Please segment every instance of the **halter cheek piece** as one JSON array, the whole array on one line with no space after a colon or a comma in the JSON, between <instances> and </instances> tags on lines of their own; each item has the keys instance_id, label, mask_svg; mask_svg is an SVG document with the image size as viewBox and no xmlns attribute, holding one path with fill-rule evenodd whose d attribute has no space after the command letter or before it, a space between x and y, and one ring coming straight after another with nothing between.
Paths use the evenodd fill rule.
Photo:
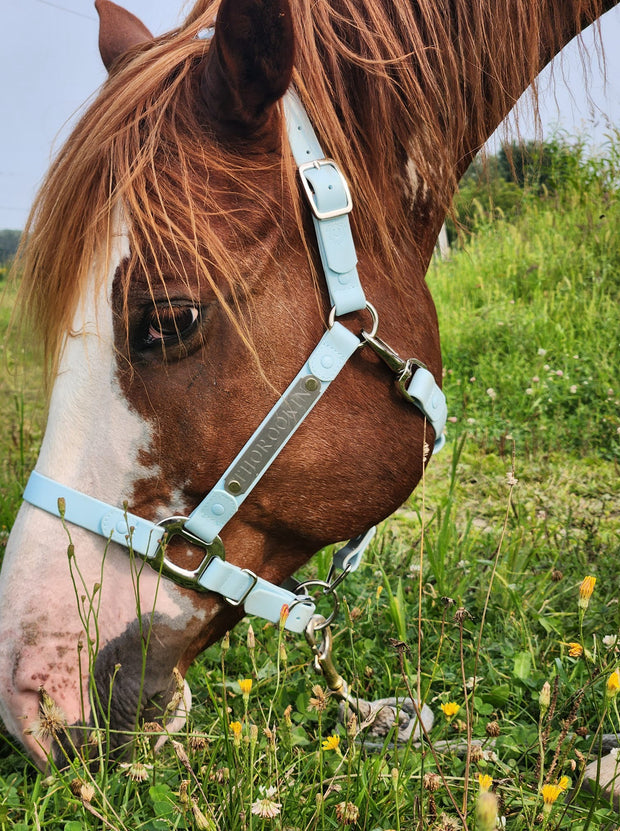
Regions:
<instances>
[{"instance_id":1,"label":"halter cheek piece","mask_svg":"<svg viewBox=\"0 0 620 831\"><path fill-rule=\"evenodd\" d=\"M404 398L420 410L435 432L434 453L443 447L447 412L445 396L426 367L414 359L404 360L377 336L378 316L373 306L367 302L357 272L357 259L348 216L353 206L347 182L335 161L325 158L303 106L292 90L283 98L289 139L312 215L332 307L327 330L293 381L213 488L188 517L174 517L154 523L77 491L33 471L24 493L24 501L126 547L160 573L181 586L219 594L231 604L244 607L244 611L276 623L282 619L287 630L303 632L314 613L315 603L304 591L304 583L294 591L270 583L250 571L226 562L219 534L353 354L360 347L368 344L396 374L396 386ZM319 584L331 592L346 573L356 569L375 529L371 528L336 552L330 578L338 568L343 573L332 582ZM204 550L205 556L196 570L186 570L166 557L166 544L176 536ZM373 322L370 332L361 332L362 340L336 321L337 316L366 309L370 312Z\"/></svg>"}]
</instances>

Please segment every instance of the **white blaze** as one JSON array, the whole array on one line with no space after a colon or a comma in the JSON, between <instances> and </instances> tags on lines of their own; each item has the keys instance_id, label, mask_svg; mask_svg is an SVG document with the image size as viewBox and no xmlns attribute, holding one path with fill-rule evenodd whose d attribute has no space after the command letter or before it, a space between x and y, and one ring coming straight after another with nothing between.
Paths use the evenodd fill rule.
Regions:
<instances>
[{"instance_id":1,"label":"white blaze","mask_svg":"<svg viewBox=\"0 0 620 831\"><path fill-rule=\"evenodd\" d=\"M81 679L78 667L78 643L85 628L77 607L88 608L84 597L92 593L96 583L101 583L100 595L95 597L101 645L122 634L137 615L137 603L126 550L110 544L103 566L104 539L75 526L69 526L79 569L77 596L70 578L67 550L68 536L58 519L24 502L11 534L0 576L0 713L7 727L43 762L36 740L22 733L38 716L38 690L41 685L63 709L70 724L88 717L87 678L87 648L81 649ZM97 282L94 268L85 299L78 305L71 334L66 339L51 399L48 423L36 470L56 481L119 507L132 496L133 482L147 472L138 464L139 450L148 448L151 438L150 425L129 408L117 381L111 303L112 286L116 270L130 250L126 233L113 237L106 279ZM156 573L146 567L139 580L140 609L148 615L157 600L157 610L169 616L180 628L194 611L165 580L158 586ZM95 630L91 617L91 637ZM81 700L87 703L83 714Z\"/></svg>"}]
</instances>

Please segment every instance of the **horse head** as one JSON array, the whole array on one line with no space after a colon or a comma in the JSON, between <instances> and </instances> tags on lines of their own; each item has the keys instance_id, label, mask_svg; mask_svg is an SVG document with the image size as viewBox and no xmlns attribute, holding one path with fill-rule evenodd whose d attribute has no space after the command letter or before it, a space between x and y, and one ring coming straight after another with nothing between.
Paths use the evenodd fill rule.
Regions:
<instances>
[{"instance_id":1,"label":"horse head","mask_svg":"<svg viewBox=\"0 0 620 831\"><path fill-rule=\"evenodd\" d=\"M25 501L11 533L0 580L0 710L6 725L42 766L51 748L58 759L87 743L93 729L107 721L112 746L123 746L140 721L163 721L180 698L180 681L194 657L238 621L245 611L219 595L175 584L115 540L115 526L94 534L69 515L73 491L127 513L116 534L132 537L132 515L154 524L169 517L188 517L211 489L304 364L325 331L330 302L319 274L319 253L297 184L283 121L281 99L290 84L295 54L294 28L287 0L223 0L211 40L197 36L214 14L204 3L191 25L156 40L138 19L106 0L96 0L100 18L100 49L109 80L57 159L40 196L31 230L27 300L44 335L52 369L48 422L36 471L64 489L49 511ZM227 563L278 586L324 545L363 533L402 504L421 476L432 432L421 413L396 393L388 367L368 348L354 355L220 533ZM428 252L402 255L401 265L412 273L406 300L381 277L381 262L368 247L359 260L389 341L428 365L438 381L441 375L436 318L423 278ZM190 573L205 555L183 534L168 542L165 561ZM369 328L368 312L361 309L341 318L351 333ZM59 707L67 730L50 727L49 700Z\"/></svg>"}]
</instances>

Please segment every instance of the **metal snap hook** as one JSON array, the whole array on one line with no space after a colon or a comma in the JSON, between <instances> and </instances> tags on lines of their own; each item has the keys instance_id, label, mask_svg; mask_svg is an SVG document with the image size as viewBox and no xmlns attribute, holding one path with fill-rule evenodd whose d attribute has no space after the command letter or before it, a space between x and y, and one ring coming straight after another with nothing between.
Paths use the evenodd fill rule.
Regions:
<instances>
[{"instance_id":1,"label":"metal snap hook","mask_svg":"<svg viewBox=\"0 0 620 831\"><path fill-rule=\"evenodd\" d=\"M325 618L321 615L314 615L310 620L305 631L305 637L315 657L315 670L323 674L327 685L331 692L344 699L348 697L348 687L346 682L336 669L333 662L332 655L333 640L331 630ZM321 642L317 645L315 632L322 632Z\"/></svg>"}]
</instances>

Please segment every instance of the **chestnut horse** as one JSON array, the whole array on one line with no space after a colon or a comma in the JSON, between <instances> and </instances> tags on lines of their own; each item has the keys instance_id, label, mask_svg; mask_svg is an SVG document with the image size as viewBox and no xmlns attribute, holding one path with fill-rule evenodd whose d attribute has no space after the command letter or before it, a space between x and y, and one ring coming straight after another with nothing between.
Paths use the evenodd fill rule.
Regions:
<instances>
[{"instance_id":1,"label":"chestnut horse","mask_svg":"<svg viewBox=\"0 0 620 831\"><path fill-rule=\"evenodd\" d=\"M419 481L442 422L399 381L406 365L412 377L428 379L436 400L442 373L436 314L424 277L456 184L477 151L544 66L565 44L615 3L599 0L199 0L180 29L155 39L139 20L107 0L98 0L101 54L110 77L56 159L33 208L23 254L23 300L45 345L51 388L47 429L34 475L10 537L0 580L0 711L6 725L43 767L53 742L43 729L33 732L43 687L71 726L66 743L82 743L87 727L108 718L114 746L143 719L161 718L190 662L250 610L275 621L288 599L293 629L301 629L311 603L278 587L321 547L365 532L399 507ZM261 477L246 488L238 475L218 484L249 438L254 452L267 446L268 431L250 438L293 382L316 394ZM311 127L304 140L321 148L300 187L283 102L302 101ZM329 179L345 200L335 211L316 209L314 179ZM333 299L352 273L369 299L347 305ZM203 498L215 492L209 509L227 520L205 535ZM158 521L172 516L180 519L166 547ZM302 376L319 343L333 350ZM225 573L217 589L205 575L222 567ZM340 339L347 353L336 373L324 369L339 359ZM314 235L321 211L334 224ZM354 208L349 226L346 186L349 182ZM155 552L139 537L155 533ZM325 285L324 259L336 282Z\"/></svg>"}]
</instances>

